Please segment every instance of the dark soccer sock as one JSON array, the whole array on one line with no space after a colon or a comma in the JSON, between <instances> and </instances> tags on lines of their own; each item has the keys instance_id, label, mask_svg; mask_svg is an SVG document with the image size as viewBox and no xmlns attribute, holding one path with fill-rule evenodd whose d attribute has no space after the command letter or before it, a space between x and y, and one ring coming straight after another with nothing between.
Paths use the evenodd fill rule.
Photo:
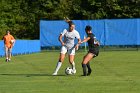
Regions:
<instances>
[{"instance_id":1,"label":"dark soccer sock","mask_svg":"<svg viewBox=\"0 0 140 93\"><path fill-rule=\"evenodd\" d=\"M87 65L88 71L88 72L91 71L90 63L89 62L85 65Z\"/></svg>"},{"instance_id":2,"label":"dark soccer sock","mask_svg":"<svg viewBox=\"0 0 140 93\"><path fill-rule=\"evenodd\" d=\"M83 71L83 75L86 76L87 75L86 68L86 64L82 64Z\"/></svg>"},{"instance_id":3,"label":"dark soccer sock","mask_svg":"<svg viewBox=\"0 0 140 93\"><path fill-rule=\"evenodd\" d=\"M92 70L91 69L89 61L86 65L87 65L88 70L88 74L86 75L90 75Z\"/></svg>"}]
</instances>

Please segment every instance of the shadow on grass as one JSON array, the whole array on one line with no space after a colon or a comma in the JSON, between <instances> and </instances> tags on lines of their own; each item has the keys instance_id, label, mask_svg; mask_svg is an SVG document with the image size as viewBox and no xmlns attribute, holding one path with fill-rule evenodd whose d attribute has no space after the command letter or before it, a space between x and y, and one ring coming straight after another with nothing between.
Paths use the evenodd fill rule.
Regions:
<instances>
[{"instance_id":1,"label":"shadow on grass","mask_svg":"<svg viewBox=\"0 0 140 93\"><path fill-rule=\"evenodd\" d=\"M36 76L54 76L50 74L0 74L0 75L7 76L23 76L27 77ZM56 75L59 76L67 76L65 75Z\"/></svg>"}]
</instances>

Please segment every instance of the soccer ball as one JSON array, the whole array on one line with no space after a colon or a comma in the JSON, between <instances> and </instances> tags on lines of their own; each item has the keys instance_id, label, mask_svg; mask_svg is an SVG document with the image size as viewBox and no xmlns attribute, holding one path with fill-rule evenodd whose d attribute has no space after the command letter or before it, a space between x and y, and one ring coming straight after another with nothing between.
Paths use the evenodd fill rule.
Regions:
<instances>
[{"instance_id":1,"label":"soccer ball","mask_svg":"<svg viewBox=\"0 0 140 93\"><path fill-rule=\"evenodd\" d=\"M14 40L11 40L10 43L13 44L14 42Z\"/></svg>"},{"instance_id":2,"label":"soccer ball","mask_svg":"<svg viewBox=\"0 0 140 93\"><path fill-rule=\"evenodd\" d=\"M68 67L65 69L65 73L68 75L74 74L73 73L73 72L72 68Z\"/></svg>"}]
</instances>

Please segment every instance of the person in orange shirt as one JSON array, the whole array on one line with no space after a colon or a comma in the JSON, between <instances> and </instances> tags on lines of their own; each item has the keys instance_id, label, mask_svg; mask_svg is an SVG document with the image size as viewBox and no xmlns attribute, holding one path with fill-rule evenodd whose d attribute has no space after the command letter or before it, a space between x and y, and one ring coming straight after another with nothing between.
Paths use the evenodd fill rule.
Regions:
<instances>
[{"instance_id":1,"label":"person in orange shirt","mask_svg":"<svg viewBox=\"0 0 140 93\"><path fill-rule=\"evenodd\" d=\"M4 42L5 52L6 62L11 61L11 54L13 46L15 42L15 38L11 35L9 30L6 32L6 36L5 34L3 38Z\"/></svg>"}]
</instances>

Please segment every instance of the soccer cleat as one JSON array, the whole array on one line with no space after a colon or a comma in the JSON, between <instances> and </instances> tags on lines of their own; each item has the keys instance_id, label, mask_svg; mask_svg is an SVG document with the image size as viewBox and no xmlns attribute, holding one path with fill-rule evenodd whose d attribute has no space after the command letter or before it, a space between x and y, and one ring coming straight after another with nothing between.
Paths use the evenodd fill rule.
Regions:
<instances>
[{"instance_id":1,"label":"soccer cleat","mask_svg":"<svg viewBox=\"0 0 140 93\"><path fill-rule=\"evenodd\" d=\"M11 59L8 59L8 61L11 61Z\"/></svg>"},{"instance_id":2,"label":"soccer cleat","mask_svg":"<svg viewBox=\"0 0 140 93\"><path fill-rule=\"evenodd\" d=\"M76 69L73 69L72 72L74 75L76 73Z\"/></svg>"},{"instance_id":3,"label":"soccer cleat","mask_svg":"<svg viewBox=\"0 0 140 93\"><path fill-rule=\"evenodd\" d=\"M4 60L7 62L8 62L8 59Z\"/></svg>"},{"instance_id":4,"label":"soccer cleat","mask_svg":"<svg viewBox=\"0 0 140 93\"><path fill-rule=\"evenodd\" d=\"M91 74L92 70L90 70L92 69L88 70L87 76L89 76Z\"/></svg>"},{"instance_id":5,"label":"soccer cleat","mask_svg":"<svg viewBox=\"0 0 140 93\"><path fill-rule=\"evenodd\" d=\"M57 75L57 74L56 72L51 75L55 76Z\"/></svg>"},{"instance_id":6,"label":"soccer cleat","mask_svg":"<svg viewBox=\"0 0 140 93\"><path fill-rule=\"evenodd\" d=\"M86 75L80 75L83 76L88 76Z\"/></svg>"}]
</instances>

